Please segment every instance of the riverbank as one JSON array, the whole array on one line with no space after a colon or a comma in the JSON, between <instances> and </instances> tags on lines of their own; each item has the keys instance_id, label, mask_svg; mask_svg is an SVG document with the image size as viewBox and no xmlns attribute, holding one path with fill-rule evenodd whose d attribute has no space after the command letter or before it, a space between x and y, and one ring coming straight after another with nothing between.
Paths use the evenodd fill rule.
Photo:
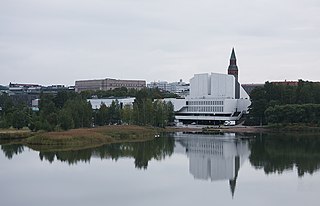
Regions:
<instances>
[{"instance_id":1,"label":"riverbank","mask_svg":"<svg viewBox=\"0 0 320 206\"><path fill-rule=\"evenodd\" d=\"M106 126L94 128L86 128L74 129L66 131L60 132L49 132L37 133L34 135L23 140L22 139L22 143L34 149L39 150L68 150L72 149L72 150L88 148L97 147L106 144L125 142L129 142L144 141L153 139L159 133L158 129L151 127L146 127L126 125L119 125L115 126L113 125L111 126Z\"/></svg>"},{"instance_id":2,"label":"riverbank","mask_svg":"<svg viewBox=\"0 0 320 206\"><path fill-rule=\"evenodd\" d=\"M142 141L150 140L156 137L161 133L166 132L186 132L223 133L251 133L282 132L296 132L303 131L320 132L320 127L312 127L312 128L299 125L292 125L284 127L276 126L245 126L241 125L233 126L215 126L193 125L185 125L182 127L176 127L158 128L145 126L125 125L112 125L108 126L105 126L93 128L86 128L74 129L66 131L56 132L32 132L28 129L18 130L10 129L0 130L0 141L10 141L15 140L19 141L19 144L23 144L36 150L56 150L54 151L63 150L74 150L97 147L106 144L127 142Z\"/></svg>"},{"instance_id":3,"label":"riverbank","mask_svg":"<svg viewBox=\"0 0 320 206\"><path fill-rule=\"evenodd\" d=\"M0 129L0 140L9 140L22 139L30 137L32 134L32 132L28 129L19 129L21 130L13 129Z\"/></svg>"}]
</instances>

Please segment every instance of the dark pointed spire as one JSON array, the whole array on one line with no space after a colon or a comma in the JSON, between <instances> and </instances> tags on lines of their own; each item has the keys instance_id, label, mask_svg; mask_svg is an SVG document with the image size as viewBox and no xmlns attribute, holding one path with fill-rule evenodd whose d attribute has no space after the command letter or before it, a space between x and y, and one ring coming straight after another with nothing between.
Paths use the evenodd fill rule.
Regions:
<instances>
[{"instance_id":1,"label":"dark pointed spire","mask_svg":"<svg viewBox=\"0 0 320 206\"><path fill-rule=\"evenodd\" d=\"M240 168L240 158L241 157L237 156L235 158L234 168L235 176L234 178L229 180L230 189L231 191L232 197L233 199L235 191L237 178L238 176L238 172Z\"/></svg>"},{"instance_id":2,"label":"dark pointed spire","mask_svg":"<svg viewBox=\"0 0 320 206\"><path fill-rule=\"evenodd\" d=\"M234 178L236 179L229 180L230 189L231 191L232 197L233 199L235 191L236 185L237 177Z\"/></svg>"},{"instance_id":3,"label":"dark pointed spire","mask_svg":"<svg viewBox=\"0 0 320 206\"><path fill-rule=\"evenodd\" d=\"M230 59L236 59L235 50L234 52L234 47L233 47Z\"/></svg>"},{"instance_id":4,"label":"dark pointed spire","mask_svg":"<svg viewBox=\"0 0 320 206\"><path fill-rule=\"evenodd\" d=\"M234 49L234 47L233 46L230 59L230 63L228 69L228 73L229 75L233 75L235 78L235 98L238 99L240 98L240 86L238 80L238 70L236 57Z\"/></svg>"},{"instance_id":5,"label":"dark pointed spire","mask_svg":"<svg viewBox=\"0 0 320 206\"><path fill-rule=\"evenodd\" d=\"M230 61L230 63L228 69L231 70L238 70L238 68L236 62L236 57L235 52L233 47L231 54Z\"/></svg>"}]
</instances>

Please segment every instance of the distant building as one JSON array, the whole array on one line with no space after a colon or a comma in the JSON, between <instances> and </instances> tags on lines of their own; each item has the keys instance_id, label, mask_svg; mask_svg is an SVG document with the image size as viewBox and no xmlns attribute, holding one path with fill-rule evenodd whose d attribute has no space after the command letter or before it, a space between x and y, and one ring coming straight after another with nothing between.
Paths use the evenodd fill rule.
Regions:
<instances>
[{"instance_id":1,"label":"distant building","mask_svg":"<svg viewBox=\"0 0 320 206\"><path fill-rule=\"evenodd\" d=\"M249 96L246 92L240 85L238 81L238 68L236 64L236 59L234 50L232 50L230 61L230 65L228 69L228 74L220 74L216 73L206 74L195 74L194 76L190 81L190 94L184 99L167 99L164 101L172 101L176 113L175 117L177 121L188 124L192 123L209 125L212 124L220 124L225 121L238 121L242 116L248 112L248 107L251 103Z\"/></svg>"},{"instance_id":2,"label":"distant building","mask_svg":"<svg viewBox=\"0 0 320 206\"><path fill-rule=\"evenodd\" d=\"M12 94L21 94L34 93L38 93L40 94L42 86L37 84L28 84L12 83L10 81L9 88L9 92Z\"/></svg>"},{"instance_id":3,"label":"distant building","mask_svg":"<svg viewBox=\"0 0 320 206\"><path fill-rule=\"evenodd\" d=\"M78 92L86 91L90 90L95 91L100 90L105 91L112 90L116 88L127 87L125 88L132 89L137 89L139 90L145 87L146 87L146 81L144 80L121 80L106 78L108 79L92 80L80 80L75 82L75 91Z\"/></svg>"},{"instance_id":4,"label":"distant building","mask_svg":"<svg viewBox=\"0 0 320 206\"><path fill-rule=\"evenodd\" d=\"M40 93L51 94L56 95L58 92L63 91L74 91L73 87L67 87L63 85L58 85L44 86L37 84L28 84L14 83L10 83L8 92L7 92L15 104L23 103L29 106L29 107L36 108L33 104L33 100L36 100L40 98Z\"/></svg>"},{"instance_id":5,"label":"distant building","mask_svg":"<svg viewBox=\"0 0 320 206\"><path fill-rule=\"evenodd\" d=\"M3 93L8 93L9 89L8 87L0 85L0 94Z\"/></svg>"},{"instance_id":6,"label":"distant building","mask_svg":"<svg viewBox=\"0 0 320 206\"><path fill-rule=\"evenodd\" d=\"M33 111L39 111L39 105L40 99L33 99L31 105L32 112Z\"/></svg>"},{"instance_id":7,"label":"distant building","mask_svg":"<svg viewBox=\"0 0 320 206\"><path fill-rule=\"evenodd\" d=\"M159 90L166 91L173 93L174 93L181 96L185 96L189 94L190 86L190 84L188 84L182 81L182 79L181 78L179 82L175 82L169 83L166 81L161 81L155 82L157 81L151 82L148 84L147 85L148 88L158 88Z\"/></svg>"},{"instance_id":8,"label":"distant building","mask_svg":"<svg viewBox=\"0 0 320 206\"><path fill-rule=\"evenodd\" d=\"M152 88L150 89L157 88L162 91L167 91L171 92L172 90L172 88L170 84L166 81L157 81L159 82L153 81L155 82L152 82L148 84L147 83L147 88Z\"/></svg>"},{"instance_id":9,"label":"distant building","mask_svg":"<svg viewBox=\"0 0 320 206\"><path fill-rule=\"evenodd\" d=\"M283 85L290 86L298 86L298 83L300 82L296 81L288 81L284 80L286 81L277 81L271 82L271 84L278 85L282 85L285 86Z\"/></svg>"}]
</instances>

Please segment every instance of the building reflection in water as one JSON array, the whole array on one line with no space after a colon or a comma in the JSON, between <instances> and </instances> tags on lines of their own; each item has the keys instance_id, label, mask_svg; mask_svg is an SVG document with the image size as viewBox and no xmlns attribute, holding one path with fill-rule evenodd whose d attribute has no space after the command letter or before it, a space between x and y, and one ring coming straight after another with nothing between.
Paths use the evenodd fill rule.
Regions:
<instances>
[{"instance_id":1,"label":"building reflection in water","mask_svg":"<svg viewBox=\"0 0 320 206\"><path fill-rule=\"evenodd\" d=\"M248 141L237 139L234 133L213 135L196 134L184 133L176 133L175 136L176 141L182 145L176 144L176 152L179 152L179 146L181 153L181 145L185 150L186 154L189 159L189 172L193 175L195 179L199 179L215 181L222 180L229 180L230 188L233 197L235 190L236 182L239 170L241 166L248 158L250 154L249 145Z\"/></svg>"}]
</instances>

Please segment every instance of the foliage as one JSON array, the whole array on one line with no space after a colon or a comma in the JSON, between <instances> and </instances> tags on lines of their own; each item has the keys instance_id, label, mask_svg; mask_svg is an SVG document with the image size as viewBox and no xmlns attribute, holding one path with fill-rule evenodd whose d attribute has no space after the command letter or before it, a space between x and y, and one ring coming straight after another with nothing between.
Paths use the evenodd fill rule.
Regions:
<instances>
[{"instance_id":1,"label":"foliage","mask_svg":"<svg viewBox=\"0 0 320 206\"><path fill-rule=\"evenodd\" d=\"M124 87L120 87L122 88L116 88L112 90L104 91L100 90L96 91L85 91L81 92L81 96L85 99L88 99L93 97L94 96L98 98L118 97L136 97L140 95L146 95L150 97L151 99L166 98L173 98L178 97L178 95L165 91L161 91L157 88L144 88L140 90L132 89L128 89Z\"/></svg>"},{"instance_id":2,"label":"foliage","mask_svg":"<svg viewBox=\"0 0 320 206\"><path fill-rule=\"evenodd\" d=\"M6 94L1 94L0 97L0 109L1 107L0 114L0 128L7 128L12 127L18 129L20 129L28 125L29 122L32 114L31 110L25 105L21 104L18 104L14 105L12 101L8 95Z\"/></svg>"},{"instance_id":3,"label":"foliage","mask_svg":"<svg viewBox=\"0 0 320 206\"><path fill-rule=\"evenodd\" d=\"M25 105L14 104L9 96L5 94L0 95L0 128L6 128L13 127L19 129L28 126L31 131L37 131L41 130L48 131L52 131L67 130L77 128L91 127L93 125L98 125L100 126L112 124L121 124L124 122L128 124L147 125L162 127L166 126L168 122L173 121L173 105L170 103L166 103L159 100L153 101L155 99L172 96L171 94L164 93L157 89L129 90L125 88L120 88L109 91L84 92L80 94L68 91L62 91L55 94L47 94L43 93L40 95L39 112L33 112ZM135 96L136 100L133 107L121 104L117 101L112 102L111 106L101 105L100 110L92 110L91 104L86 99L93 94L101 97L112 96Z\"/></svg>"},{"instance_id":4,"label":"foliage","mask_svg":"<svg viewBox=\"0 0 320 206\"><path fill-rule=\"evenodd\" d=\"M252 103L249 108L249 115L246 120L246 125L255 125L271 123L318 123L319 121L316 117L318 113L318 108L317 104L320 104L320 84L315 82L311 82L299 80L297 86L283 85L279 85L272 83L266 82L264 86L255 88L250 95Z\"/></svg>"}]
</instances>

